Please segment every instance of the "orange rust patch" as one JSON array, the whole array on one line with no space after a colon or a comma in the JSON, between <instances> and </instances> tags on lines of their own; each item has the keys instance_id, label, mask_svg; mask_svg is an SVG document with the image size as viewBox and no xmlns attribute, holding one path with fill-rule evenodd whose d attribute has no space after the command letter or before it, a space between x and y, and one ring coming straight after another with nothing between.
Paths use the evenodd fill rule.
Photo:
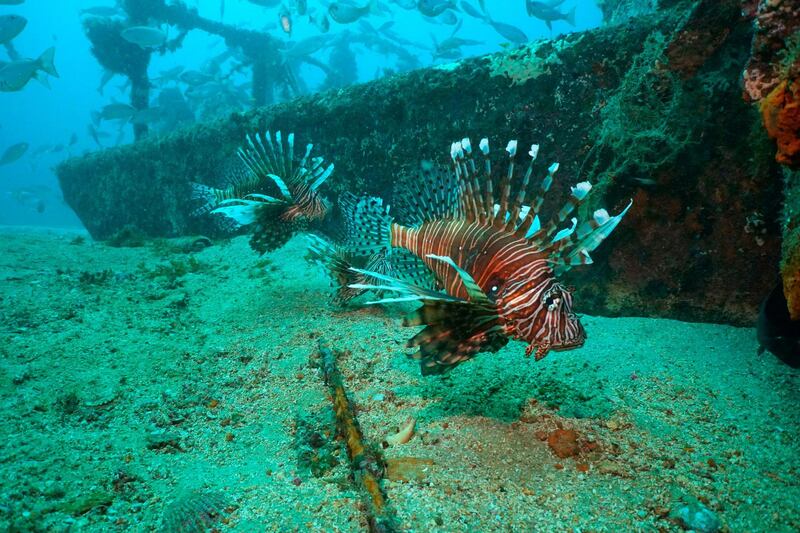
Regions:
<instances>
[{"instance_id":1,"label":"orange rust patch","mask_svg":"<svg viewBox=\"0 0 800 533\"><path fill-rule=\"evenodd\" d=\"M773 89L760 105L762 117L766 131L770 137L776 140L778 150L776 156L776 162L795 168L800 168L800 82L784 80Z\"/></svg>"}]
</instances>

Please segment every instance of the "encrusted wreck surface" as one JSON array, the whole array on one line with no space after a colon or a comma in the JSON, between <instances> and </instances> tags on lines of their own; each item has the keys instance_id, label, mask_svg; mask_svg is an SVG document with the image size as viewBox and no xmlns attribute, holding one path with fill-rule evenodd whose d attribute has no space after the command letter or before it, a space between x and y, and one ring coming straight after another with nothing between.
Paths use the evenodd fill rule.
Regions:
<instances>
[{"instance_id":1,"label":"encrusted wreck surface","mask_svg":"<svg viewBox=\"0 0 800 533\"><path fill-rule=\"evenodd\" d=\"M496 148L512 138L542 144L540 173L554 159L561 163L551 201L564 199L567 187L580 179L591 179L597 191L588 210L602 204L615 212L633 197L634 207L609 241L595 254L595 265L572 275L581 311L603 314L634 314L750 325L759 302L774 282L780 251L781 178L773 158L774 146L762 129L758 109L742 100L741 73L748 59L753 32L737 1L678 2L676 7L611 26L459 63L426 69L231 116L224 120L71 160L57 169L65 197L95 238L105 239L128 224L156 237L201 230L191 218L190 182L218 183L216 173L235 152L247 132L267 129L297 132L299 142L315 142L320 153L337 165L328 193L331 197L344 190L389 196L399 172L412 172L420 158L443 158L452 139L487 136Z\"/></svg>"}]
</instances>

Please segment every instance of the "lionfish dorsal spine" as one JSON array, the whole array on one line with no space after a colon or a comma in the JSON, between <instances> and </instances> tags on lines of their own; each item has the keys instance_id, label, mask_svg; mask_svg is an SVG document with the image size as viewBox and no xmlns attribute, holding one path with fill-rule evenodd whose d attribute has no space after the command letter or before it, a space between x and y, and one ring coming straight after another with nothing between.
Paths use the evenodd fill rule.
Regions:
<instances>
[{"instance_id":1,"label":"lionfish dorsal spine","mask_svg":"<svg viewBox=\"0 0 800 533\"><path fill-rule=\"evenodd\" d=\"M307 143L305 153L299 164L299 166L304 167L306 167L308 159L309 158L312 151L314 145L311 143Z\"/></svg>"},{"instance_id":2,"label":"lionfish dorsal spine","mask_svg":"<svg viewBox=\"0 0 800 533\"><path fill-rule=\"evenodd\" d=\"M537 245L547 248L550 240L557 231L559 227L575 209L581 205L591 189L591 184L585 181L571 187L570 195L565 203L555 216L551 217L547 224L543 226L530 237ZM559 163L553 163L548 170L548 174L554 174L559 168Z\"/></svg>"},{"instance_id":3,"label":"lionfish dorsal spine","mask_svg":"<svg viewBox=\"0 0 800 533\"><path fill-rule=\"evenodd\" d=\"M312 174L315 174L315 179L310 186L313 191L316 191L327 179L334 171L334 164L330 164L330 165L319 173L312 172ZM322 164L315 168L319 169L322 168Z\"/></svg>"},{"instance_id":4,"label":"lionfish dorsal spine","mask_svg":"<svg viewBox=\"0 0 800 533\"><path fill-rule=\"evenodd\" d=\"M533 170L533 166L538 152L538 145L532 145L529 154L531 156L528 167L524 175L515 199L512 208L506 227L506 232L514 232L519 225L519 218L525 203L528 192L528 187Z\"/></svg>"},{"instance_id":5,"label":"lionfish dorsal spine","mask_svg":"<svg viewBox=\"0 0 800 533\"><path fill-rule=\"evenodd\" d=\"M293 197L287 185L281 177L275 174L269 173L264 177L271 179L275 184L286 201L292 201Z\"/></svg>"},{"instance_id":6,"label":"lionfish dorsal spine","mask_svg":"<svg viewBox=\"0 0 800 533\"><path fill-rule=\"evenodd\" d=\"M245 165L254 175L260 179L265 177L273 171L277 169L259 134L257 133L252 136L248 134L246 140L250 150L240 147L237 153ZM269 132L266 137L269 138Z\"/></svg>"},{"instance_id":7,"label":"lionfish dorsal spine","mask_svg":"<svg viewBox=\"0 0 800 533\"><path fill-rule=\"evenodd\" d=\"M290 133L287 137L287 142L288 150L285 151L284 158L286 176L292 176L292 168L294 153L294 133Z\"/></svg>"},{"instance_id":8,"label":"lionfish dorsal spine","mask_svg":"<svg viewBox=\"0 0 800 533\"><path fill-rule=\"evenodd\" d=\"M539 187L539 191L531 204L524 218L515 231L515 236L523 238L531 238L540 228L540 224L538 215L545 197L551 186L554 180L554 173L558 168L558 164L552 164L549 168ZM531 154L538 154L538 145L532 145Z\"/></svg>"},{"instance_id":9,"label":"lionfish dorsal spine","mask_svg":"<svg viewBox=\"0 0 800 533\"><path fill-rule=\"evenodd\" d=\"M471 145L467 155L467 160L464 164L464 169L469 169L468 171L472 181L472 187L477 213L477 219L481 224L485 224L488 219L488 207L486 203L486 192L481 184L481 182L472 152Z\"/></svg>"},{"instance_id":10,"label":"lionfish dorsal spine","mask_svg":"<svg viewBox=\"0 0 800 533\"><path fill-rule=\"evenodd\" d=\"M472 181L465 161L471 151L470 139L466 138L459 142L455 142L451 144L451 155L456 181L458 185L460 210L454 210L451 216L458 217L464 217L469 221L474 220L477 216L477 206Z\"/></svg>"},{"instance_id":11,"label":"lionfish dorsal spine","mask_svg":"<svg viewBox=\"0 0 800 533\"><path fill-rule=\"evenodd\" d=\"M286 176L286 165L283 156L282 141L282 132L279 130L274 133L274 144L268 130L267 135L267 140L274 154L276 163L276 168L280 170Z\"/></svg>"},{"instance_id":12,"label":"lionfish dorsal spine","mask_svg":"<svg viewBox=\"0 0 800 533\"><path fill-rule=\"evenodd\" d=\"M504 229L506 224L506 217L508 210L508 204L511 186L511 180L513 176L515 165L515 159L517 148L517 140L510 140L505 148L508 155L508 168L500 184L499 208L495 216L493 226L498 229Z\"/></svg>"}]
</instances>

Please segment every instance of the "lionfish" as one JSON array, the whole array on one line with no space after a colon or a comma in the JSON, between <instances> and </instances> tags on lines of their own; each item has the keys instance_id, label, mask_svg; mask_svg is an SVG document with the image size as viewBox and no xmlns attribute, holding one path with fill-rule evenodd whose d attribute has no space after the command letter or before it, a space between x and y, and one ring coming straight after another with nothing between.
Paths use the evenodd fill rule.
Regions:
<instances>
[{"instance_id":1,"label":"lionfish","mask_svg":"<svg viewBox=\"0 0 800 533\"><path fill-rule=\"evenodd\" d=\"M192 183L193 199L205 202L192 213L197 216L207 213L219 214L242 226L253 226L250 245L262 254L282 246L298 231L306 230L310 223L321 221L328 211L328 201L319 193L319 188L333 172L334 164L325 166L323 157L311 157L313 144L306 145L304 154L299 161L295 161L294 144L294 134L290 132L284 144L281 132L277 131L274 136L268 131L262 135L258 133L246 136L246 144L238 149L237 154L244 171L232 174L229 186L225 188L216 188L196 183ZM274 189L278 191L279 197L269 195Z\"/></svg>"},{"instance_id":2,"label":"lionfish","mask_svg":"<svg viewBox=\"0 0 800 533\"><path fill-rule=\"evenodd\" d=\"M419 302L423 305L403 321L405 326L426 326L408 341L408 347L418 347L413 357L419 360L423 375L442 373L482 352L496 352L514 338L527 342L526 356L534 353L538 361L549 352L577 348L583 345L587 335L573 307L571 290L555 277L574 266L592 263L589 254L613 231L632 204L613 217L604 209L595 210L591 218L580 223L573 217L569 227L558 229L586 198L592 186L586 181L573 186L568 201L548 223L542 224L538 216L546 193L550 189L558 163L550 165L532 202L527 206L528 188L539 147L533 144L529 152L530 162L513 198L511 191L516 172L517 140L507 143L508 169L500 178L496 195L488 139L479 141L483 164L476 164L468 137L451 145L452 169L423 164L420 179L410 184L411 191L401 205L406 224L398 224L380 198L363 197L352 203L347 219L348 253L369 256L382 253L389 257L399 249L412 253L435 275L440 291L380 272L351 267L351 271L374 281L350 283L350 289L379 291L390 295L368 303Z\"/></svg>"}]
</instances>

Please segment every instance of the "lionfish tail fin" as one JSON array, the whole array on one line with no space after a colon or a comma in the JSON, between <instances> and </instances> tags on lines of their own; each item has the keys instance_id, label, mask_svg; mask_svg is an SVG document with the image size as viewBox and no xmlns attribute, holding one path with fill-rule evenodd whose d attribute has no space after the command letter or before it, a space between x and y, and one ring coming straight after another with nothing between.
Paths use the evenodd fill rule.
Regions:
<instances>
[{"instance_id":1,"label":"lionfish tail fin","mask_svg":"<svg viewBox=\"0 0 800 533\"><path fill-rule=\"evenodd\" d=\"M349 251L358 256L367 256L379 253L387 253L391 248L391 227L393 220L389 213L388 206L384 206L382 198L365 196L358 198L348 192L340 196L340 207L345 219L346 246Z\"/></svg>"},{"instance_id":2,"label":"lionfish tail fin","mask_svg":"<svg viewBox=\"0 0 800 533\"><path fill-rule=\"evenodd\" d=\"M220 194L222 190L206 185L199 183L191 182L191 200L199 205L189 213L193 217L199 217L212 211L219 203Z\"/></svg>"},{"instance_id":3,"label":"lionfish tail fin","mask_svg":"<svg viewBox=\"0 0 800 533\"><path fill-rule=\"evenodd\" d=\"M352 271L361 275L363 281L349 285L351 288L376 291L382 294L387 292L393 295L381 298L377 300L366 302L368 305L377 304L412 301L427 301L431 300L442 301L459 301L459 299L448 294L414 284L375 270L369 270L352 267Z\"/></svg>"},{"instance_id":4,"label":"lionfish tail fin","mask_svg":"<svg viewBox=\"0 0 800 533\"><path fill-rule=\"evenodd\" d=\"M310 262L321 266L329 276L335 290L331 299L333 304L339 306L344 306L351 300L366 292L366 289L354 289L349 286L363 281L363 276L352 270L351 258L345 249L315 234L307 234L308 244L306 259Z\"/></svg>"}]
</instances>

